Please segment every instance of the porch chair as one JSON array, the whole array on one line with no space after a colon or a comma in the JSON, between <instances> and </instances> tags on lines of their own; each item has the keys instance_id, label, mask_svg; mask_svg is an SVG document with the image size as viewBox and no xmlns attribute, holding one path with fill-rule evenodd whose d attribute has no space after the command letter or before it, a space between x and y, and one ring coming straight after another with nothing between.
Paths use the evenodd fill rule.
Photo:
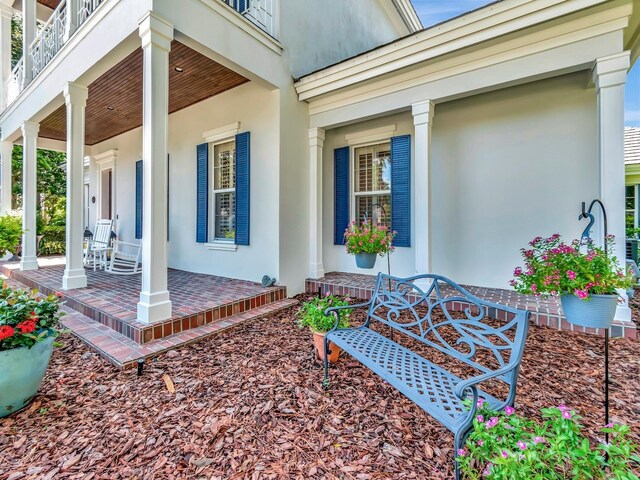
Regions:
<instances>
[{"instance_id":1,"label":"porch chair","mask_svg":"<svg viewBox=\"0 0 640 480\"><path fill-rule=\"evenodd\" d=\"M92 261L94 272L97 266L99 268L106 268L107 264L107 254L111 249L109 244L112 230L112 219L101 219L96 222L93 238L89 240L85 249L84 264L89 265Z\"/></svg>"},{"instance_id":2,"label":"porch chair","mask_svg":"<svg viewBox=\"0 0 640 480\"><path fill-rule=\"evenodd\" d=\"M140 268L141 246L142 245L115 240L117 241L113 241L113 247L109 264L107 270L107 272L120 275L132 275L140 273Z\"/></svg>"}]
</instances>

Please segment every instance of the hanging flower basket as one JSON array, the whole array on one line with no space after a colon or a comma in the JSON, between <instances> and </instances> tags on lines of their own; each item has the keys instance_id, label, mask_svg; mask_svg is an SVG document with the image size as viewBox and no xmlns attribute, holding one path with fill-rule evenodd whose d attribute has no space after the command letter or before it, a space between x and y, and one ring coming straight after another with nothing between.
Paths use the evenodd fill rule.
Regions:
<instances>
[{"instance_id":1,"label":"hanging flower basket","mask_svg":"<svg viewBox=\"0 0 640 480\"><path fill-rule=\"evenodd\" d=\"M560 297L563 311L568 321L576 325L591 328L609 328L613 322L617 305L618 295L597 295L593 294L588 301L583 300L573 295L563 295Z\"/></svg>"},{"instance_id":2,"label":"hanging flower basket","mask_svg":"<svg viewBox=\"0 0 640 480\"><path fill-rule=\"evenodd\" d=\"M510 283L519 292L543 297L559 296L567 321L577 325L593 328L608 328L613 321L618 299L617 290L624 290L632 286L634 282L632 275L620 266L616 257L607 255L605 249L595 246L592 242L582 245L576 239L570 244L564 243L558 233L548 238L535 237L529 244L530 249L522 249L525 265L514 270L514 278ZM606 238L608 252L613 250L613 235Z\"/></svg>"},{"instance_id":3,"label":"hanging flower basket","mask_svg":"<svg viewBox=\"0 0 640 480\"><path fill-rule=\"evenodd\" d=\"M368 220L359 225L355 221L351 222L344 235L347 252L348 254L355 255L357 268L370 269L374 268L377 255L383 256L393 251L392 241L395 236L396 232L390 232L386 225L374 224Z\"/></svg>"}]
</instances>

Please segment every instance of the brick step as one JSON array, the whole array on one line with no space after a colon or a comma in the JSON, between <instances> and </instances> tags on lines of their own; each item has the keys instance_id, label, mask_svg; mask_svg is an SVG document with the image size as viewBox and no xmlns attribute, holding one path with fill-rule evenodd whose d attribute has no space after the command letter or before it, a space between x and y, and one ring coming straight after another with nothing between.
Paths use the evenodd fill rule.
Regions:
<instances>
[{"instance_id":1,"label":"brick step","mask_svg":"<svg viewBox=\"0 0 640 480\"><path fill-rule=\"evenodd\" d=\"M117 368L124 369L135 367L140 359L147 360L173 349L195 342L237 326L245 322L254 320L275 312L289 308L297 304L298 300L286 299L274 302L200 326L140 345L123 335L96 321L65 306L63 310L67 313L62 320L63 325L88 346Z\"/></svg>"}]
</instances>

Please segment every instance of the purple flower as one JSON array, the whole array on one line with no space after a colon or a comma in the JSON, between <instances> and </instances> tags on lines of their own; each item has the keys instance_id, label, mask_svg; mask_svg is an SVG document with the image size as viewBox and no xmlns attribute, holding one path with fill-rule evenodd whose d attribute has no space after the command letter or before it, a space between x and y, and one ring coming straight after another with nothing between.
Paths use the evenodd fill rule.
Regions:
<instances>
[{"instance_id":1,"label":"purple flower","mask_svg":"<svg viewBox=\"0 0 640 480\"><path fill-rule=\"evenodd\" d=\"M509 456L507 452L503 450L501 453L501 454L505 459L509 457L507 456Z\"/></svg>"},{"instance_id":2,"label":"purple flower","mask_svg":"<svg viewBox=\"0 0 640 480\"><path fill-rule=\"evenodd\" d=\"M515 413L515 408L514 408L510 406L506 406L504 410L506 415L509 416Z\"/></svg>"},{"instance_id":3,"label":"purple flower","mask_svg":"<svg viewBox=\"0 0 640 480\"><path fill-rule=\"evenodd\" d=\"M499 418L497 417L491 417L489 421L492 427L497 425L499 422Z\"/></svg>"},{"instance_id":4,"label":"purple flower","mask_svg":"<svg viewBox=\"0 0 640 480\"><path fill-rule=\"evenodd\" d=\"M567 419L571 419L572 417L572 415L570 411L566 410L562 412L562 418Z\"/></svg>"},{"instance_id":5,"label":"purple flower","mask_svg":"<svg viewBox=\"0 0 640 480\"><path fill-rule=\"evenodd\" d=\"M545 439L544 438L540 436L537 436L533 438L533 443L536 444L545 443Z\"/></svg>"},{"instance_id":6,"label":"purple flower","mask_svg":"<svg viewBox=\"0 0 640 480\"><path fill-rule=\"evenodd\" d=\"M477 403L477 408L482 408L483 405L485 401L483 398L478 398Z\"/></svg>"},{"instance_id":7,"label":"purple flower","mask_svg":"<svg viewBox=\"0 0 640 480\"><path fill-rule=\"evenodd\" d=\"M527 446L522 440L517 442L518 447L522 450L526 450Z\"/></svg>"},{"instance_id":8,"label":"purple flower","mask_svg":"<svg viewBox=\"0 0 640 480\"><path fill-rule=\"evenodd\" d=\"M484 441L480 439L481 440L478 440L477 444L480 448L481 447L484 445Z\"/></svg>"},{"instance_id":9,"label":"purple flower","mask_svg":"<svg viewBox=\"0 0 640 480\"><path fill-rule=\"evenodd\" d=\"M326 295L327 297L331 295L330 291L328 291L325 293L325 297Z\"/></svg>"},{"instance_id":10,"label":"purple flower","mask_svg":"<svg viewBox=\"0 0 640 480\"><path fill-rule=\"evenodd\" d=\"M611 422L607 424L606 423L605 428L614 428L615 424L615 422Z\"/></svg>"},{"instance_id":11,"label":"purple flower","mask_svg":"<svg viewBox=\"0 0 640 480\"><path fill-rule=\"evenodd\" d=\"M491 473L491 469L493 466L492 462L491 464L490 462L485 468L483 471L482 475L485 477L489 476Z\"/></svg>"},{"instance_id":12,"label":"purple flower","mask_svg":"<svg viewBox=\"0 0 640 480\"><path fill-rule=\"evenodd\" d=\"M564 411L568 409L568 408L565 404L561 404L557 407L560 411Z\"/></svg>"},{"instance_id":13,"label":"purple flower","mask_svg":"<svg viewBox=\"0 0 640 480\"><path fill-rule=\"evenodd\" d=\"M477 421L481 423L485 422L485 420L483 416L482 415L478 415L476 419L477 419Z\"/></svg>"},{"instance_id":14,"label":"purple flower","mask_svg":"<svg viewBox=\"0 0 640 480\"><path fill-rule=\"evenodd\" d=\"M570 270L569 269L566 273L567 277L571 280L575 280L576 276L576 273L574 271Z\"/></svg>"},{"instance_id":15,"label":"purple flower","mask_svg":"<svg viewBox=\"0 0 640 480\"><path fill-rule=\"evenodd\" d=\"M458 452L458 456L465 456L466 454L466 453L465 449L458 449L457 454Z\"/></svg>"}]
</instances>

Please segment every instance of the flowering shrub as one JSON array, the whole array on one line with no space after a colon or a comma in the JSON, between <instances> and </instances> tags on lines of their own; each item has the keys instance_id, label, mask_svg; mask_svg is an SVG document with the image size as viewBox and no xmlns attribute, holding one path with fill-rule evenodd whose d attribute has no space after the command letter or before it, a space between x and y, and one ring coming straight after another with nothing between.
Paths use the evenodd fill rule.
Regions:
<instances>
[{"instance_id":1,"label":"flowering shrub","mask_svg":"<svg viewBox=\"0 0 640 480\"><path fill-rule=\"evenodd\" d=\"M308 301L303 303L298 315L298 324L301 328L310 327L313 332L320 333L326 333L334 327L335 323L335 315L326 316L324 313L327 308L349 305L350 298L341 299L327 292L325 296L321 297L315 297ZM347 309L336 312L339 314L339 323L338 328L345 328L349 327L349 319L352 309Z\"/></svg>"},{"instance_id":2,"label":"flowering shrub","mask_svg":"<svg viewBox=\"0 0 640 480\"><path fill-rule=\"evenodd\" d=\"M31 347L36 343L50 337L57 337L59 333L57 329L60 316L59 305L61 294L51 295L45 298L37 298L36 291L29 292L22 290L15 290L3 285L0 291L0 351L23 347Z\"/></svg>"},{"instance_id":3,"label":"flowering shrub","mask_svg":"<svg viewBox=\"0 0 640 480\"><path fill-rule=\"evenodd\" d=\"M540 295L575 295L582 300L588 300L591 294L615 294L617 289L627 289L634 284L632 276L620 267L615 257L606 255L603 249L592 244L586 245L586 252L581 252L579 241L575 239L570 246L563 242L559 234L555 234L548 238L535 237L529 244L531 248L521 250L525 263L524 269L519 267L514 270L514 279L509 283L520 293ZM610 252L613 246L613 236L608 236L607 245Z\"/></svg>"},{"instance_id":4,"label":"flowering shrub","mask_svg":"<svg viewBox=\"0 0 640 480\"><path fill-rule=\"evenodd\" d=\"M353 220L349 225L344 234L346 243L347 253L355 255L362 253L370 253L383 255L394 250L392 243L396 233L395 231L391 232L386 225L374 224L368 220L359 225Z\"/></svg>"},{"instance_id":5,"label":"flowering shrub","mask_svg":"<svg viewBox=\"0 0 640 480\"><path fill-rule=\"evenodd\" d=\"M612 423L601 430L611 435L611 442L594 445L582 434L582 427L575 412L564 405L542 410L543 423L538 423L520 416L510 406L500 413L485 408L480 399L473 430L468 438L465 447L457 453L460 469L466 479L565 479L616 479L639 480L633 472L640 463L640 458L636 453L638 447L629 440L630 427Z\"/></svg>"},{"instance_id":6,"label":"flowering shrub","mask_svg":"<svg viewBox=\"0 0 640 480\"><path fill-rule=\"evenodd\" d=\"M9 253L15 254L20 243L23 232L22 225L22 221L20 217L12 215L0 216L0 258L5 257Z\"/></svg>"}]
</instances>

